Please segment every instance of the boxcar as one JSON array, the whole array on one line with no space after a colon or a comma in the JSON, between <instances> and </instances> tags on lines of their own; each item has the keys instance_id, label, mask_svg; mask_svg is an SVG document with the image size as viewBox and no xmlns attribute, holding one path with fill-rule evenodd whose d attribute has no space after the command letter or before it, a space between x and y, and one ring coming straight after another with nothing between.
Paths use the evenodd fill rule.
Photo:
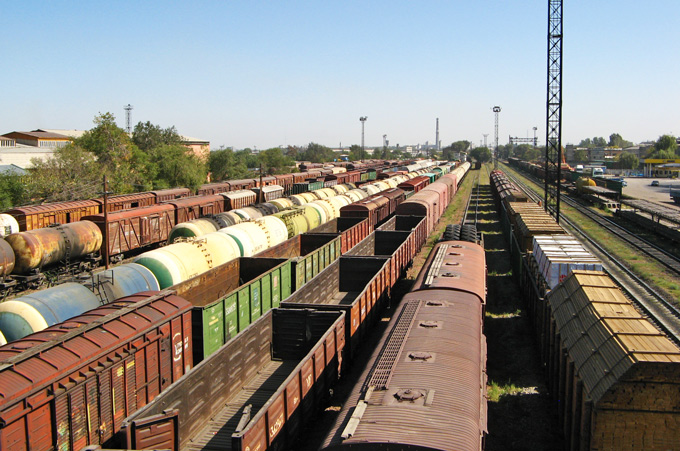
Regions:
<instances>
[{"instance_id":1,"label":"boxcar","mask_svg":"<svg viewBox=\"0 0 680 451\"><path fill-rule=\"evenodd\" d=\"M254 323L234 340L224 346L211 358L201 363L182 379L150 404L125 421L120 435L119 446L129 449L186 449L191 446L239 450L288 449L303 430L303 425L312 421L330 387L338 377L344 344L344 314L340 312L328 312L275 309Z\"/></svg>"},{"instance_id":2,"label":"boxcar","mask_svg":"<svg viewBox=\"0 0 680 451\"><path fill-rule=\"evenodd\" d=\"M83 218L95 223L102 232L105 242L102 246L107 245L108 257L118 256L123 253L136 250L166 242L175 223L175 214L173 205L166 204L152 206L110 213L107 218L109 223L105 223L104 214L91 215Z\"/></svg>"},{"instance_id":3,"label":"boxcar","mask_svg":"<svg viewBox=\"0 0 680 451\"><path fill-rule=\"evenodd\" d=\"M391 317L387 332L376 347L367 365L368 370L355 386L333 427L324 440L323 449L394 450L461 450L478 451L483 448L486 431L486 342L483 332L483 306L485 302L485 271L484 250L476 244L461 242L444 242L435 246L422 269L411 292L405 295L400 306Z\"/></svg>"},{"instance_id":4,"label":"boxcar","mask_svg":"<svg viewBox=\"0 0 680 451\"><path fill-rule=\"evenodd\" d=\"M166 203L174 206L175 210L175 223L178 224L203 217L217 214L224 211L224 197L218 194L213 195L195 196L184 198L166 202Z\"/></svg>"},{"instance_id":5,"label":"boxcar","mask_svg":"<svg viewBox=\"0 0 680 451\"><path fill-rule=\"evenodd\" d=\"M171 189L167 189L161 190L151 191L156 197L156 202L157 204L162 202L191 196L191 191L187 188L173 188Z\"/></svg>"},{"instance_id":6,"label":"boxcar","mask_svg":"<svg viewBox=\"0 0 680 451\"><path fill-rule=\"evenodd\" d=\"M0 448L13 451L30 450L80 450L86 446L107 443L119 429L124 418L150 402L192 367L190 303L172 293L167 291L139 293L99 308L0 348L0 427Z\"/></svg>"},{"instance_id":7,"label":"boxcar","mask_svg":"<svg viewBox=\"0 0 680 451\"><path fill-rule=\"evenodd\" d=\"M206 184L201 185L197 191L197 195L211 195L229 191L231 189L228 181L219 182Z\"/></svg>"},{"instance_id":8,"label":"boxcar","mask_svg":"<svg viewBox=\"0 0 680 451\"><path fill-rule=\"evenodd\" d=\"M27 231L47 227L52 224L64 224L81 220L85 216L100 213L100 203L95 200L84 200L80 201L73 201L61 202L39 205L19 207L4 212L14 217L18 222L20 231Z\"/></svg>"},{"instance_id":9,"label":"boxcar","mask_svg":"<svg viewBox=\"0 0 680 451\"><path fill-rule=\"evenodd\" d=\"M157 203L156 196L153 192L143 192L141 193L137 193L111 196L107 198L107 208L109 212L136 208L154 205ZM101 204L100 212L104 212L104 198L97 199Z\"/></svg>"}]
</instances>

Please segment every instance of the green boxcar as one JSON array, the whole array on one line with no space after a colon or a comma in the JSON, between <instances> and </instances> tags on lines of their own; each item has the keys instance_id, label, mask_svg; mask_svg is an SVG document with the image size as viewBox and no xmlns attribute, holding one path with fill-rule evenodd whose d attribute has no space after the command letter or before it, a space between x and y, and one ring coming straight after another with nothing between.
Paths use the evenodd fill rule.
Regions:
<instances>
[{"instance_id":1,"label":"green boxcar","mask_svg":"<svg viewBox=\"0 0 680 451\"><path fill-rule=\"evenodd\" d=\"M281 302L292 294L293 289L292 270L292 260L284 258L241 257L171 288L194 305L192 315L194 350L194 360L196 364L213 353L242 330L272 308L278 307Z\"/></svg>"},{"instance_id":2,"label":"green boxcar","mask_svg":"<svg viewBox=\"0 0 680 451\"><path fill-rule=\"evenodd\" d=\"M377 171L374 169L369 169L367 173L368 173L368 180L376 180L377 178Z\"/></svg>"},{"instance_id":3,"label":"green boxcar","mask_svg":"<svg viewBox=\"0 0 680 451\"><path fill-rule=\"evenodd\" d=\"M440 175L439 173L428 172L421 175L429 177L430 181L430 183L432 183L437 179L438 179Z\"/></svg>"}]
</instances>

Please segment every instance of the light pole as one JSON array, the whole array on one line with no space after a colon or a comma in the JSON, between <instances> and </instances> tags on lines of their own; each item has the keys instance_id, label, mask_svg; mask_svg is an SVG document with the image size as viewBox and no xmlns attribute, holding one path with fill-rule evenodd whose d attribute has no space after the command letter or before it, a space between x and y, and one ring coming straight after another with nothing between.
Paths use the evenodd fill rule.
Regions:
<instances>
[{"instance_id":1,"label":"light pole","mask_svg":"<svg viewBox=\"0 0 680 451\"><path fill-rule=\"evenodd\" d=\"M501 106L494 106L492 110L495 114L495 148L493 157L494 159L494 169L498 169L498 164L497 160L498 156L498 122L499 114L501 110Z\"/></svg>"},{"instance_id":2,"label":"light pole","mask_svg":"<svg viewBox=\"0 0 680 451\"><path fill-rule=\"evenodd\" d=\"M538 147L537 146L537 134L536 136L537 131L537 127L533 127L534 137L534 148Z\"/></svg>"},{"instance_id":3,"label":"light pole","mask_svg":"<svg viewBox=\"0 0 680 451\"><path fill-rule=\"evenodd\" d=\"M364 145L364 131L365 121L367 120L367 116L363 116L359 118L359 119L361 123L362 127L361 143L362 149L362 157L363 159L363 154L365 150Z\"/></svg>"}]
</instances>

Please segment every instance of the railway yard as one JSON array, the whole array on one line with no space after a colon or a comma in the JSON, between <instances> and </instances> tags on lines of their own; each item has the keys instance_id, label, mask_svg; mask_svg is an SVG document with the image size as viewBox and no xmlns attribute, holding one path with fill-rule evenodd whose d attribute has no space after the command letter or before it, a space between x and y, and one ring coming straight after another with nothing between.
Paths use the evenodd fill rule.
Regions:
<instances>
[{"instance_id":1,"label":"railway yard","mask_svg":"<svg viewBox=\"0 0 680 451\"><path fill-rule=\"evenodd\" d=\"M542 180L512 163L493 167L425 160L404 162L371 161L341 168L321 165L265 181L241 180L203 186L198 195L158 192L116 199L120 208L109 212L99 199L69 206L68 218L42 208L15 209L18 229L1 241L4 299L0 308L0 372L0 450L151 449L196 450L330 449L580 450L680 449L680 241L675 241L678 208L668 203L662 213L625 198L614 208L598 208L566 185L559 224L542 209ZM108 261L115 263L112 270L91 269Z\"/></svg>"}]
</instances>

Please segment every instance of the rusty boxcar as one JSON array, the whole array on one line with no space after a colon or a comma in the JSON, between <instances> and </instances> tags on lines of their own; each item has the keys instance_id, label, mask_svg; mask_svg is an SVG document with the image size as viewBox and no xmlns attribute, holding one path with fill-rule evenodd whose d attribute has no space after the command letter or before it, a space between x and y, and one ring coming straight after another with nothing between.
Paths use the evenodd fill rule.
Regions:
<instances>
[{"instance_id":1,"label":"rusty boxcar","mask_svg":"<svg viewBox=\"0 0 680 451\"><path fill-rule=\"evenodd\" d=\"M163 390L176 381L192 367L190 303L168 291L142 293L122 299L6 345L0 349L0 448L13 451L70 450L77 451L88 445L105 444L119 430L124 418L150 402Z\"/></svg>"}]
</instances>

